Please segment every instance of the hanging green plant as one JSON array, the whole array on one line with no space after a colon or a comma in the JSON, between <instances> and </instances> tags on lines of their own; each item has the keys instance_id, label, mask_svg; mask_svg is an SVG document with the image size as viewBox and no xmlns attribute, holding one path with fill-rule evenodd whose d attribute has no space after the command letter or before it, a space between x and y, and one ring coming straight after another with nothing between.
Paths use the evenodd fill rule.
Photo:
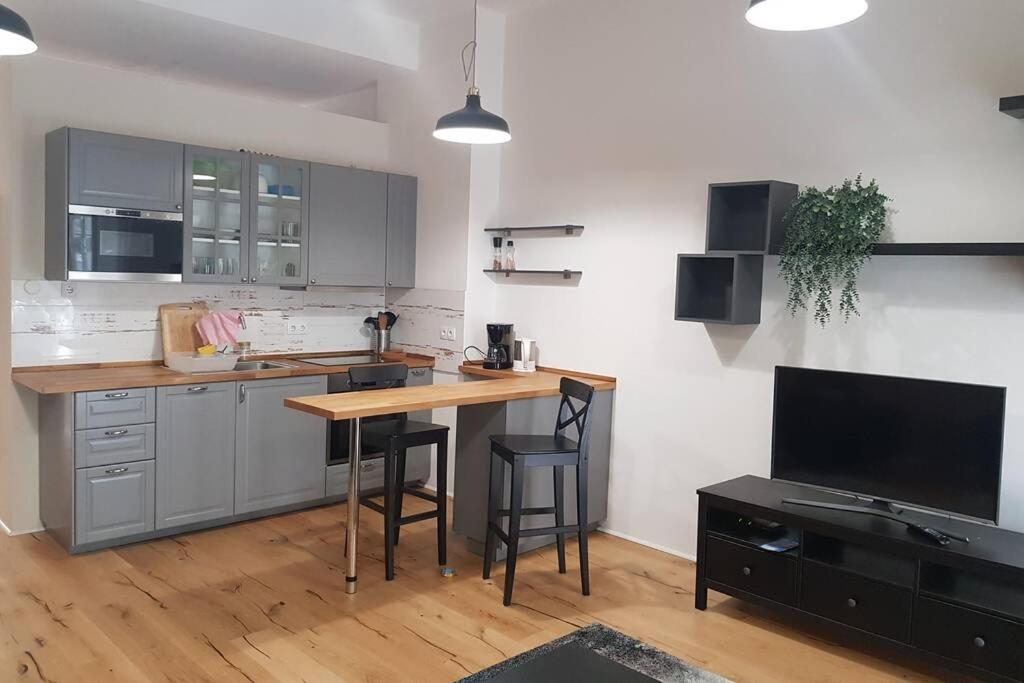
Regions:
<instances>
[{"instance_id":1,"label":"hanging green plant","mask_svg":"<svg viewBox=\"0 0 1024 683\"><path fill-rule=\"evenodd\" d=\"M808 308L808 301L814 300L814 319L824 327L831 318L833 303L833 284L840 283L839 311L847 321L853 313L859 315L857 305L860 299L857 287L857 279L864 262L869 258L885 227L889 197L881 193L874 178L865 186L859 174L854 180L847 179L841 185L822 190L812 187L805 188L790 207L784 220L785 238L780 261L780 276L789 286L787 308L793 316L800 310Z\"/></svg>"}]
</instances>

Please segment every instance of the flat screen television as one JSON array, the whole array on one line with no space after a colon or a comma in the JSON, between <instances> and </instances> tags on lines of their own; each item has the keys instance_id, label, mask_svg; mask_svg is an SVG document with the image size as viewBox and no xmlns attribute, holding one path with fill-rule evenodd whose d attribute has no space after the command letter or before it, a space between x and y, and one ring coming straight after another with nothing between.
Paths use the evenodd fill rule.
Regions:
<instances>
[{"instance_id":1,"label":"flat screen television","mask_svg":"<svg viewBox=\"0 0 1024 683\"><path fill-rule=\"evenodd\" d=\"M772 478L799 483L877 500L907 505L995 523L998 519L1006 388L780 366L776 367L772 451Z\"/></svg>"}]
</instances>

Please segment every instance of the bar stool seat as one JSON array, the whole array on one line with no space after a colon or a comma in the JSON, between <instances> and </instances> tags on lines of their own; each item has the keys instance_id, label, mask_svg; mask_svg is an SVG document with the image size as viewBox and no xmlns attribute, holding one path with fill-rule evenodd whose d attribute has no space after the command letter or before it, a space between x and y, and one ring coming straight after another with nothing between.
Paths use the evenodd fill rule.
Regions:
<instances>
[{"instance_id":1,"label":"bar stool seat","mask_svg":"<svg viewBox=\"0 0 1024 683\"><path fill-rule=\"evenodd\" d=\"M511 602L520 538L551 535L556 537L559 573L566 573L565 538L571 532L578 536L582 591L585 596L590 594L587 535L588 513L587 473L590 426L588 416L594 393L593 386L568 378L562 378L560 384L562 396L554 432L550 435L503 434L490 436L490 463L487 530L484 553L483 578L489 579L499 540L507 545L507 553L503 605L508 606ZM552 467L554 504L548 507L523 507L526 468ZM577 516L576 523L567 525L564 518L565 467L574 467L576 472ZM555 526L521 530L521 517L553 514ZM509 508L501 508L504 486L504 465L499 462L496 468L496 458L511 466ZM565 437L565 430L571 425L575 428L578 441ZM502 518L508 518L508 531L503 530L501 523Z\"/></svg>"},{"instance_id":2,"label":"bar stool seat","mask_svg":"<svg viewBox=\"0 0 1024 683\"><path fill-rule=\"evenodd\" d=\"M385 470L384 483L384 505L372 500L379 494L364 494L360 496L360 504L383 515L385 519L385 580L392 581L395 575L395 548L398 544L401 526L433 519L437 519L438 564L446 565L447 483L447 449L449 434L449 426L401 418L363 424L361 437L364 444L383 449ZM437 482L436 496L405 485L406 459L407 449L432 444L437 446ZM355 391L404 387L409 368L403 364L380 366L360 366L351 368L349 372L352 387ZM401 512L405 493L436 504L435 509L404 517Z\"/></svg>"}]
</instances>

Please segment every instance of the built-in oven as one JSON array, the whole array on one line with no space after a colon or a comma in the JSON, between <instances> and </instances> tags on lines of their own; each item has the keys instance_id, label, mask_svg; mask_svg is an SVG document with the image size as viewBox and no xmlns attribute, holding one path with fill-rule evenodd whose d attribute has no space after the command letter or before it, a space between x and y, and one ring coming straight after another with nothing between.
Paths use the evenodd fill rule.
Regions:
<instances>
[{"instance_id":1,"label":"built-in oven","mask_svg":"<svg viewBox=\"0 0 1024 683\"><path fill-rule=\"evenodd\" d=\"M327 465L347 464L349 460L349 449L350 423L347 419L328 422L328 440ZM328 393L341 393L353 391L348 373L336 373L328 376ZM365 462L374 459L383 457L384 453L380 448L363 440L362 445L361 460ZM361 418L364 426L373 422L398 419L404 417L404 413L391 414ZM350 357L338 360L347 364L352 364L354 360ZM321 362L317 364L327 365L332 364L327 362ZM366 387L362 390L372 389L372 387ZM372 363L372 358L366 360ZM313 358L305 361L312 362Z\"/></svg>"},{"instance_id":2,"label":"built-in oven","mask_svg":"<svg viewBox=\"0 0 1024 683\"><path fill-rule=\"evenodd\" d=\"M183 215L178 213L72 205L68 209L68 280L180 282L182 278L183 244Z\"/></svg>"}]
</instances>

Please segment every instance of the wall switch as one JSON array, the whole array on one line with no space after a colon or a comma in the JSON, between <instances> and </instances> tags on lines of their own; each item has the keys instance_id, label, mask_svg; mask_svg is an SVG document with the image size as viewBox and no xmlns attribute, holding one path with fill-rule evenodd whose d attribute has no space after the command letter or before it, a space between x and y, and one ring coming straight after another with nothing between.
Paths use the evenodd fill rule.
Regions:
<instances>
[{"instance_id":1,"label":"wall switch","mask_svg":"<svg viewBox=\"0 0 1024 683\"><path fill-rule=\"evenodd\" d=\"M73 297L76 291L76 287L75 283L69 282L63 282L61 291L63 296L68 297Z\"/></svg>"}]
</instances>

